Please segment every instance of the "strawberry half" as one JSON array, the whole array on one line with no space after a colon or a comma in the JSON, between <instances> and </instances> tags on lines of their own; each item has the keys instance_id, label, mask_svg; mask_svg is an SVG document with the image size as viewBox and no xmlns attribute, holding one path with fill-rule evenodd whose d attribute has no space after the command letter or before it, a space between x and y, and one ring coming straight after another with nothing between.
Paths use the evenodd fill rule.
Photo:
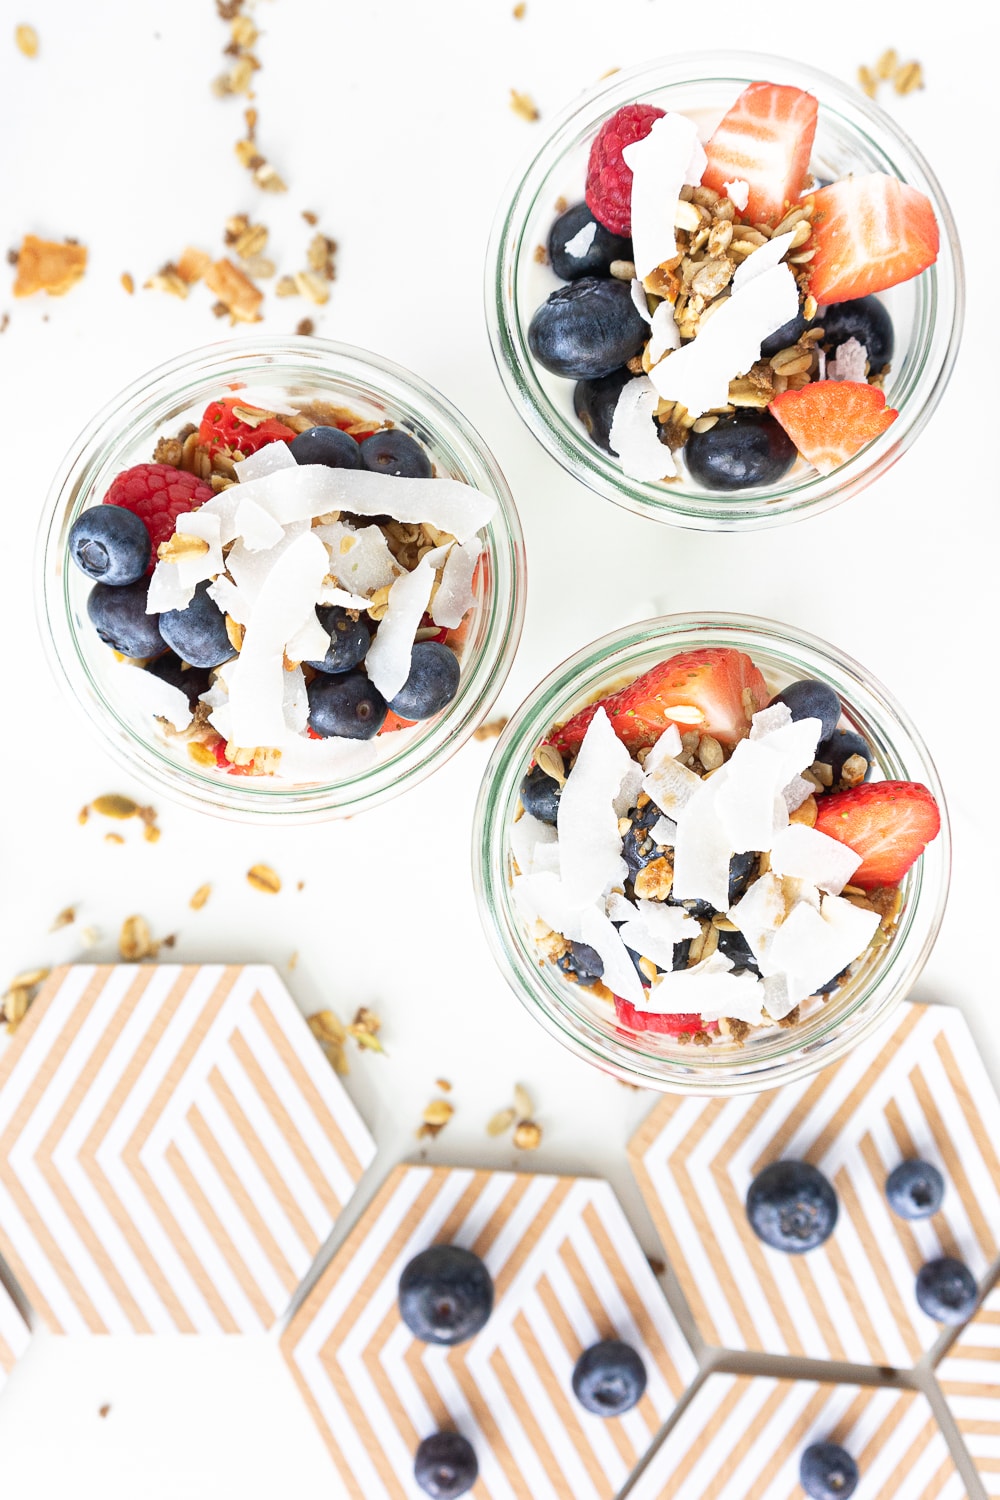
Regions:
<instances>
[{"instance_id":1,"label":"strawberry half","mask_svg":"<svg viewBox=\"0 0 1000 1500\"><path fill-rule=\"evenodd\" d=\"M718 1029L715 1023L704 1024L701 1015L684 1013L666 1014L640 1011L622 998L614 996L616 1018L621 1024L633 1031L675 1035Z\"/></svg>"},{"instance_id":2,"label":"strawberry half","mask_svg":"<svg viewBox=\"0 0 1000 1500\"><path fill-rule=\"evenodd\" d=\"M725 181L745 180L749 187L749 200L742 217L753 223L775 223L783 217L787 205L798 199L806 182L816 127L818 106L816 98L795 87L756 82L746 88L722 120L705 147L709 164L701 183L723 194Z\"/></svg>"},{"instance_id":3,"label":"strawberry half","mask_svg":"<svg viewBox=\"0 0 1000 1500\"><path fill-rule=\"evenodd\" d=\"M237 398L226 398L209 404L203 415L198 434L200 444L212 451L223 446L236 450L247 456L254 453L267 444L279 440L290 442L297 433L269 412L251 406Z\"/></svg>"},{"instance_id":4,"label":"strawberry half","mask_svg":"<svg viewBox=\"0 0 1000 1500\"><path fill-rule=\"evenodd\" d=\"M846 178L809 195L814 207L809 290L819 304L829 304L859 298L910 280L936 261L939 248L939 232L931 202L917 190L885 174L875 173L855 178Z\"/></svg>"},{"instance_id":5,"label":"strawberry half","mask_svg":"<svg viewBox=\"0 0 1000 1500\"><path fill-rule=\"evenodd\" d=\"M851 877L850 884L869 890L898 883L939 832L941 819L937 805L930 791L923 784L895 781L866 783L842 792L827 794L818 799L816 830L848 846L863 857L863 863Z\"/></svg>"},{"instance_id":6,"label":"strawberry half","mask_svg":"<svg viewBox=\"0 0 1000 1500\"><path fill-rule=\"evenodd\" d=\"M863 382L835 381L815 381L799 390L789 390L775 397L769 406L770 412L785 430L802 456L822 474L828 474L885 431L896 419L898 412L886 406L884 392Z\"/></svg>"},{"instance_id":7,"label":"strawberry half","mask_svg":"<svg viewBox=\"0 0 1000 1500\"><path fill-rule=\"evenodd\" d=\"M731 745L748 735L752 715L768 702L770 695L763 677L749 656L732 648L718 647L683 652L659 664L622 689L579 712L553 733L550 741L562 751L577 750L598 708L605 708L615 733L632 752L654 743L671 722L683 733L696 729Z\"/></svg>"}]
</instances>

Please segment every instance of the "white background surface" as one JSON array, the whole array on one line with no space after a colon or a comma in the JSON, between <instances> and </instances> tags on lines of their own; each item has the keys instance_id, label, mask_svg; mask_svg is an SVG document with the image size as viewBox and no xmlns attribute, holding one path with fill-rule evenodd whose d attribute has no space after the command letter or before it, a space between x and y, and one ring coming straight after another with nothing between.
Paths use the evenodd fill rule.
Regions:
<instances>
[{"instance_id":1,"label":"white background surface","mask_svg":"<svg viewBox=\"0 0 1000 1500\"><path fill-rule=\"evenodd\" d=\"M870 666L910 708L940 765L954 826L955 865L949 915L916 995L963 1007L1000 1082L996 1013L996 618L996 159L992 126L997 32L975 27L970 5L672 4L661 0L528 0L525 20L511 18L511 0L258 0L260 142L291 186L284 200L256 192L234 158L243 101L217 101L208 90L228 35L209 0L17 0L0 25L0 252L32 232L81 238L91 249L87 279L65 299L12 304L10 269L0 266L2 416L3 857L0 861L0 983L22 968L80 956L75 933L47 934L54 915L69 903L107 935L96 956L110 959L122 918L141 911L158 936L177 932L176 958L299 962L289 984L306 1012L328 1004L346 1018L363 1002L382 1014L388 1058L355 1055L348 1083L381 1151L342 1228L395 1162L418 1149L412 1135L438 1075L454 1080L455 1120L427 1152L432 1161L511 1166L510 1143L487 1140L483 1125L520 1079L535 1097L545 1143L523 1166L603 1172L615 1183L649 1251L659 1250L627 1170L623 1145L654 1100L621 1088L566 1055L521 1011L492 965L478 926L468 875L470 815L490 746L472 742L434 779L386 808L347 823L264 833L161 806L162 842L105 846L99 824L76 825L79 806L105 791L135 792L56 694L34 633L30 558L50 472L90 413L147 367L222 335L203 287L184 304L153 292L123 293L120 272L142 279L191 242L219 254L225 216L243 210L267 222L282 270L303 265L308 207L339 242L338 279L326 312L269 297L263 332L289 332L308 313L322 335L367 346L416 370L457 401L492 446L515 492L526 533L531 578L524 641L499 709L511 709L546 671L588 639L653 610L730 609L768 614L831 639ZM554 113L608 68L716 42L799 57L846 80L890 45L924 63L926 92L883 101L925 152L952 202L966 249L971 313L956 375L930 427L889 475L845 507L793 527L738 537L689 534L626 515L569 480L528 436L504 396L490 356L481 310L482 256L500 191ZM0 1489L17 1500L237 1497L336 1498L337 1480L305 1410L269 1341L67 1341L38 1336L0 1399ZM273 864L286 884L277 898L253 893L243 874L256 861ZM11 31L21 19L37 26L43 50L31 63L15 52ZM533 95L544 121L527 125L507 108L511 86ZM214 895L199 914L186 903L208 880Z\"/></svg>"}]
</instances>

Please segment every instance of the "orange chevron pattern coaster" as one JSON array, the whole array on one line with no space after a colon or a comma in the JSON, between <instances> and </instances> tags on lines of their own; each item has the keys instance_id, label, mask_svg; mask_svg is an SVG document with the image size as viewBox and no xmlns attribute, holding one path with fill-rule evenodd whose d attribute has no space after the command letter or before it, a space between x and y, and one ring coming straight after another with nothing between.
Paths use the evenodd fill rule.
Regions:
<instances>
[{"instance_id":1,"label":"orange chevron pattern coaster","mask_svg":"<svg viewBox=\"0 0 1000 1500\"><path fill-rule=\"evenodd\" d=\"M281 1317L374 1152L374 1143L279 977L267 966L79 965L54 971L0 1060L0 1251L33 1307L54 1333L239 1333L265 1330Z\"/></svg>"},{"instance_id":2,"label":"orange chevron pattern coaster","mask_svg":"<svg viewBox=\"0 0 1000 1500\"><path fill-rule=\"evenodd\" d=\"M696 1362L609 1184L592 1179L403 1165L394 1171L293 1319L282 1339L282 1349L350 1495L357 1500L412 1500L414 1454L420 1441L436 1430L456 1427L474 1444L480 1469L474 1500L611 1500L650 1445L696 1371ZM485 1328L470 1341L450 1348L422 1344L411 1336L397 1312L399 1274L413 1255L435 1242L462 1244L482 1256L495 1281L495 1308ZM586 1414L572 1395L570 1379L576 1359L593 1341L616 1336L637 1346L646 1364L649 1386L640 1404L621 1418L606 1420Z\"/></svg>"},{"instance_id":3,"label":"orange chevron pattern coaster","mask_svg":"<svg viewBox=\"0 0 1000 1500\"><path fill-rule=\"evenodd\" d=\"M999 1285L989 1293L971 1321L961 1332L937 1370L938 1380L986 1492L989 1496L1000 1496L1000 1289Z\"/></svg>"},{"instance_id":4,"label":"orange chevron pattern coaster","mask_svg":"<svg viewBox=\"0 0 1000 1500\"><path fill-rule=\"evenodd\" d=\"M17 1360L27 1347L30 1340L30 1331L15 1303L0 1280L0 1389L2 1389L7 1376L11 1373Z\"/></svg>"},{"instance_id":5,"label":"orange chevron pattern coaster","mask_svg":"<svg viewBox=\"0 0 1000 1500\"><path fill-rule=\"evenodd\" d=\"M629 1145L632 1166L705 1342L726 1348L902 1368L912 1366L937 1340L942 1328L919 1311L914 1281L921 1263L942 1255L958 1255L981 1280L1000 1252L1000 1105L963 1015L947 1006L903 1004L889 1023L840 1062L807 1080L756 1096L727 1099L664 1097ZM837 1189L840 1210L836 1229L825 1245L804 1255L784 1255L763 1245L749 1228L743 1204L753 1176L772 1160L805 1158L823 1171ZM891 1168L907 1157L924 1157L938 1166L947 1180L943 1209L930 1220L908 1223L892 1214L885 1200L884 1183Z\"/></svg>"},{"instance_id":6,"label":"orange chevron pattern coaster","mask_svg":"<svg viewBox=\"0 0 1000 1500\"><path fill-rule=\"evenodd\" d=\"M812 1443L832 1441L844 1447L858 1463L860 1477L855 1500L967 1500L967 1492L926 1399L920 1392L713 1373L708 1377L628 1494L628 1500L805 1500L798 1476L802 1451Z\"/></svg>"}]
</instances>

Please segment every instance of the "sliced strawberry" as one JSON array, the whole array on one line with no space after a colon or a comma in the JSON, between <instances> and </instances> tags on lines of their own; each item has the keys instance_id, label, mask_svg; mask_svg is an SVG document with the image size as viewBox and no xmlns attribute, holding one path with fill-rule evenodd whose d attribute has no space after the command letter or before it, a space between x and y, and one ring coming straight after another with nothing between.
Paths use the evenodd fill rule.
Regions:
<instances>
[{"instance_id":1,"label":"sliced strawberry","mask_svg":"<svg viewBox=\"0 0 1000 1500\"><path fill-rule=\"evenodd\" d=\"M405 728L414 726L412 725L418 721L409 721L402 718L389 709L385 720L380 730L378 731L379 735L393 732Z\"/></svg>"},{"instance_id":2,"label":"sliced strawberry","mask_svg":"<svg viewBox=\"0 0 1000 1500\"><path fill-rule=\"evenodd\" d=\"M815 829L844 844L863 856L863 863L851 877L851 884L867 890L896 885L940 830L940 814L934 797L923 784L897 781L866 783L842 792L827 794L819 798Z\"/></svg>"},{"instance_id":3,"label":"sliced strawberry","mask_svg":"<svg viewBox=\"0 0 1000 1500\"><path fill-rule=\"evenodd\" d=\"M757 82L747 87L724 117L705 147L709 163L701 182L722 194L726 181L743 180L749 185L749 201L742 217L754 223L775 223L784 216L787 205L798 199L806 182L816 126L818 106L816 98L794 87Z\"/></svg>"},{"instance_id":4,"label":"sliced strawberry","mask_svg":"<svg viewBox=\"0 0 1000 1500\"><path fill-rule=\"evenodd\" d=\"M615 732L632 753L655 742L668 725L675 722L681 733L696 729L731 745L748 734L752 714L767 704L770 694L762 675L748 655L730 648L718 647L682 652L649 670L624 688L579 712L551 735L551 742L564 752L577 749L599 706L605 708Z\"/></svg>"},{"instance_id":5,"label":"sliced strawberry","mask_svg":"<svg viewBox=\"0 0 1000 1500\"><path fill-rule=\"evenodd\" d=\"M898 412L886 406L884 392L863 382L825 381L812 382L799 390L789 390L775 397L768 408L791 438L800 454L822 474L828 474L885 431L896 419Z\"/></svg>"},{"instance_id":6,"label":"sliced strawberry","mask_svg":"<svg viewBox=\"0 0 1000 1500\"><path fill-rule=\"evenodd\" d=\"M671 1035L717 1030L717 1023L705 1023L699 1014L658 1014L638 1010L622 998L614 996L616 1018L621 1024L636 1032L649 1032Z\"/></svg>"},{"instance_id":7,"label":"sliced strawberry","mask_svg":"<svg viewBox=\"0 0 1000 1500\"><path fill-rule=\"evenodd\" d=\"M936 261L939 247L939 232L931 202L917 190L885 174L875 173L855 178L845 178L809 195L814 208L809 290L819 304L832 304L865 296L910 280Z\"/></svg>"},{"instance_id":8,"label":"sliced strawberry","mask_svg":"<svg viewBox=\"0 0 1000 1500\"><path fill-rule=\"evenodd\" d=\"M266 411L253 407L237 398L228 398L209 404L203 415L199 430L199 443L212 451L220 447L229 447L250 456L268 443L280 440L290 442L296 435L294 430Z\"/></svg>"}]
</instances>

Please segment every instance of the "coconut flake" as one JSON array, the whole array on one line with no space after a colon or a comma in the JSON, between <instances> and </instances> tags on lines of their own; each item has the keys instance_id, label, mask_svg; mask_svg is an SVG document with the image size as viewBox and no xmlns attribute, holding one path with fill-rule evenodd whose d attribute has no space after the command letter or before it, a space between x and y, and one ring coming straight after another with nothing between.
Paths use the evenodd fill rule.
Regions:
<instances>
[{"instance_id":1,"label":"coconut flake","mask_svg":"<svg viewBox=\"0 0 1000 1500\"><path fill-rule=\"evenodd\" d=\"M735 179L731 181L723 181L723 190L733 204L739 213L745 212L749 199L749 183L742 179Z\"/></svg>"},{"instance_id":2,"label":"coconut flake","mask_svg":"<svg viewBox=\"0 0 1000 1500\"><path fill-rule=\"evenodd\" d=\"M237 535L241 536L244 546L249 550L257 551L271 549L283 538L283 529L273 517L254 501L243 498L237 506L234 519Z\"/></svg>"},{"instance_id":3,"label":"coconut flake","mask_svg":"<svg viewBox=\"0 0 1000 1500\"><path fill-rule=\"evenodd\" d=\"M798 310L798 288L789 266L781 264L761 273L723 302L694 339L651 368L650 380L661 397L684 404L692 418L727 403L729 382L749 369L759 357L762 341L795 316Z\"/></svg>"},{"instance_id":4,"label":"coconut flake","mask_svg":"<svg viewBox=\"0 0 1000 1500\"><path fill-rule=\"evenodd\" d=\"M770 945L771 973L779 972L795 977L810 994L829 981L866 949L879 924L878 914L856 907L841 897L825 895L819 912L807 902L798 902L775 933Z\"/></svg>"},{"instance_id":5,"label":"coconut flake","mask_svg":"<svg viewBox=\"0 0 1000 1500\"><path fill-rule=\"evenodd\" d=\"M661 847L672 847L676 841L677 825L674 820L665 816L661 816L649 831L654 843Z\"/></svg>"},{"instance_id":6,"label":"coconut flake","mask_svg":"<svg viewBox=\"0 0 1000 1500\"><path fill-rule=\"evenodd\" d=\"M524 813L512 826L510 838L511 852L521 874L529 875L542 870L558 873L560 867L557 829L528 813Z\"/></svg>"},{"instance_id":7,"label":"coconut flake","mask_svg":"<svg viewBox=\"0 0 1000 1500\"><path fill-rule=\"evenodd\" d=\"M212 513L205 514L205 506L179 517L176 530L201 539L208 544L208 551L198 556L183 558L175 562L161 560L156 564L147 595L146 612L151 614L176 609L184 609L191 602L198 584L213 578L223 570L225 565L222 549L222 530L219 515Z\"/></svg>"},{"instance_id":8,"label":"coconut flake","mask_svg":"<svg viewBox=\"0 0 1000 1500\"><path fill-rule=\"evenodd\" d=\"M337 586L324 583L316 602L325 605L337 605L346 609L365 611L371 601L366 596L354 594Z\"/></svg>"},{"instance_id":9,"label":"coconut flake","mask_svg":"<svg viewBox=\"0 0 1000 1500\"><path fill-rule=\"evenodd\" d=\"M482 552L482 545L478 537L460 546L452 547L446 559L438 589L432 604L431 617L435 624L451 629L457 628L476 601L472 586L478 560Z\"/></svg>"},{"instance_id":10,"label":"coconut flake","mask_svg":"<svg viewBox=\"0 0 1000 1500\"><path fill-rule=\"evenodd\" d=\"M634 1005L641 1001L644 991L631 957L615 928L607 917L594 906L584 910L580 916L581 940L596 950L601 957L604 966L603 983L616 995Z\"/></svg>"},{"instance_id":11,"label":"coconut flake","mask_svg":"<svg viewBox=\"0 0 1000 1500\"><path fill-rule=\"evenodd\" d=\"M829 361L826 371L826 378L835 381L861 383L866 383L867 348L854 337L852 337L837 347L833 359Z\"/></svg>"},{"instance_id":12,"label":"coconut flake","mask_svg":"<svg viewBox=\"0 0 1000 1500\"><path fill-rule=\"evenodd\" d=\"M729 901L729 869L734 848L721 823L716 806L716 784L721 772L707 781L700 781L699 791L678 811L674 858L673 894L680 900L691 899L706 899L718 910L724 910Z\"/></svg>"},{"instance_id":13,"label":"coconut flake","mask_svg":"<svg viewBox=\"0 0 1000 1500\"><path fill-rule=\"evenodd\" d=\"M682 185L698 185L707 165L707 158L692 121L677 112L669 112L654 122L648 135L623 148L623 160L632 172L631 199L631 232L634 260L639 278L643 280L655 269L674 258L677 253L674 219Z\"/></svg>"},{"instance_id":14,"label":"coconut flake","mask_svg":"<svg viewBox=\"0 0 1000 1500\"><path fill-rule=\"evenodd\" d=\"M447 547L437 547L428 552L413 571L400 575L390 587L385 614L365 658L366 671L373 684L389 703L407 681L415 634L428 603L436 569L447 554Z\"/></svg>"},{"instance_id":15,"label":"coconut flake","mask_svg":"<svg viewBox=\"0 0 1000 1500\"><path fill-rule=\"evenodd\" d=\"M121 669L131 671L127 690L130 703L139 709L142 714L166 721L168 725L178 732L185 730L189 725L193 716L187 695L179 688L162 680L146 669L138 668L129 663L121 663Z\"/></svg>"},{"instance_id":16,"label":"coconut flake","mask_svg":"<svg viewBox=\"0 0 1000 1500\"><path fill-rule=\"evenodd\" d=\"M793 722L791 711L784 702L775 702L758 711L752 715L749 738L753 741L759 740L777 730L785 727Z\"/></svg>"},{"instance_id":17,"label":"coconut flake","mask_svg":"<svg viewBox=\"0 0 1000 1500\"><path fill-rule=\"evenodd\" d=\"M313 612L315 600L326 572L328 553L320 540L308 532L295 537L274 563L262 583L248 619L241 651L227 674L232 739L243 748L280 745L287 735L284 714L284 648Z\"/></svg>"},{"instance_id":18,"label":"coconut flake","mask_svg":"<svg viewBox=\"0 0 1000 1500\"><path fill-rule=\"evenodd\" d=\"M644 769L647 774L652 774L668 759L674 759L680 755L683 747L680 732L676 724L671 722L648 751L644 763Z\"/></svg>"},{"instance_id":19,"label":"coconut flake","mask_svg":"<svg viewBox=\"0 0 1000 1500\"><path fill-rule=\"evenodd\" d=\"M641 790L644 777L643 767L636 760L630 760L629 764L622 779L620 791L613 801L613 807L617 818L624 817L629 811L635 807L638 796Z\"/></svg>"},{"instance_id":20,"label":"coconut flake","mask_svg":"<svg viewBox=\"0 0 1000 1500\"><path fill-rule=\"evenodd\" d=\"M619 929L619 934L626 947L664 969L673 969L674 947L688 939L697 936L701 925L681 907L639 899L637 914Z\"/></svg>"},{"instance_id":21,"label":"coconut flake","mask_svg":"<svg viewBox=\"0 0 1000 1500\"><path fill-rule=\"evenodd\" d=\"M785 255L791 248L795 230L774 237L752 251L737 268L732 279L732 289L735 294L744 288L753 280L782 262Z\"/></svg>"},{"instance_id":22,"label":"coconut flake","mask_svg":"<svg viewBox=\"0 0 1000 1500\"><path fill-rule=\"evenodd\" d=\"M764 1008L770 1018L776 1022L784 1019L803 1000L808 997L809 992L802 984L784 973L765 977L763 981L764 997Z\"/></svg>"},{"instance_id":23,"label":"coconut flake","mask_svg":"<svg viewBox=\"0 0 1000 1500\"><path fill-rule=\"evenodd\" d=\"M695 795L706 785L696 773L675 760L665 757L650 769L653 752L646 759L642 789L664 814L676 821Z\"/></svg>"},{"instance_id":24,"label":"coconut flake","mask_svg":"<svg viewBox=\"0 0 1000 1500\"><path fill-rule=\"evenodd\" d=\"M642 319L648 324L652 324L652 315L649 310L647 295L642 282L636 278L631 281L631 295L634 306Z\"/></svg>"},{"instance_id":25,"label":"coconut flake","mask_svg":"<svg viewBox=\"0 0 1000 1500\"><path fill-rule=\"evenodd\" d=\"M776 971L770 961L770 947L776 932L788 914L789 906L781 879L768 870L751 884L742 898L729 908L727 915L741 931L764 976Z\"/></svg>"},{"instance_id":26,"label":"coconut flake","mask_svg":"<svg viewBox=\"0 0 1000 1500\"><path fill-rule=\"evenodd\" d=\"M568 895L558 873L542 871L537 873L515 876L512 882L512 892L516 903L527 923L541 922L571 942L583 941L580 910Z\"/></svg>"},{"instance_id":27,"label":"coconut flake","mask_svg":"<svg viewBox=\"0 0 1000 1500\"><path fill-rule=\"evenodd\" d=\"M782 789L782 794L788 813L795 812L816 790L813 784L797 775Z\"/></svg>"},{"instance_id":28,"label":"coconut flake","mask_svg":"<svg viewBox=\"0 0 1000 1500\"><path fill-rule=\"evenodd\" d=\"M647 348L647 352L650 365L654 365L669 351L679 349L681 342L680 330L675 318L673 304L665 300L658 304L652 316L650 339Z\"/></svg>"},{"instance_id":29,"label":"coconut flake","mask_svg":"<svg viewBox=\"0 0 1000 1500\"><path fill-rule=\"evenodd\" d=\"M296 737L304 734L308 723L309 707L305 676L300 667L296 667L292 670L285 670L283 676L283 702L282 706L286 729L289 735Z\"/></svg>"},{"instance_id":30,"label":"coconut flake","mask_svg":"<svg viewBox=\"0 0 1000 1500\"><path fill-rule=\"evenodd\" d=\"M623 891L615 889L611 891L606 900L606 914L613 923L632 921L638 919L638 910L634 902L625 897Z\"/></svg>"},{"instance_id":31,"label":"coconut flake","mask_svg":"<svg viewBox=\"0 0 1000 1500\"><path fill-rule=\"evenodd\" d=\"M576 259L583 259L591 248L597 232L597 222L592 220L583 225L565 244L564 249L565 253Z\"/></svg>"},{"instance_id":32,"label":"coconut flake","mask_svg":"<svg viewBox=\"0 0 1000 1500\"><path fill-rule=\"evenodd\" d=\"M343 520L313 528L315 532L330 549L330 574L345 588L358 595L369 597L375 590L392 584L399 572L383 532L378 525L356 528Z\"/></svg>"},{"instance_id":33,"label":"coconut flake","mask_svg":"<svg viewBox=\"0 0 1000 1500\"><path fill-rule=\"evenodd\" d=\"M624 883L628 872L621 854L622 842L614 803L634 765L625 746L615 735L605 710L599 707L587 729L576 760L560 795L557 823L566 890L580 908L597 900L611 886Z\"/></svg>"},{"instance_id":34,"label":"coconut flake","mask_svg":"<svg viewBox=\"0 0 1000 1500\"><path fill-rule=\"evenodd\" d=\"M659 440L655 414L659 399L656 389L647 376L639 376L624 384L616 404L609 436L609 447L620 459L623 472L631 478L642 480L659 480L676 474L676 466L669 448Z\"/></svg>"},{"instance_id":35,"label":"coconut flake","mask_svg":"<svg viewBox=\"0 0 1000 1500\"><path fill-rule=\"evenodd\" d=\"M322 661L330 647L331 636L321 623L313 609L307 617L299 629L285 642L284 653L290 661L297 663L305 661Z\"/></svg>"},{"instance_id":36,"label":"coconut flake","mask_svg":"<svg viewBox=\"0 0 1000 1500\"><path fill-rule=\"evenodd\" d=\"M803 880L829 894L838 896L862 861L862 856L846 845L815 829L802 824L792 824L777 835L770 849L770 866L774 873Z\"/></svg>"},{"instance_id":37,"label":"coconut flake","mask_svg":"<svg viewBox=\"0 0 1000 1500\"><path fill-rule=\"evenodd\" d=\"M759 1017L764 988L752 973L733 974L731 961L717 949L709 958L683 970L668 970L659 975L636 1008L651 1014L697 1014L707 1018L711 1016Z\"/></svg>"},{"instance_id":38,"label":"coconut flake","mask_svg":"<svg viewBox=\"0 0 1000 1500\"><path fill-rule=\"evenodd\" d=\"M411 478L364 470L333 469L324 465L294 465L240 485L241 492L261 505L281 524L310 520L340 509L361 516L388 515L397 521L413 524L425 522L463 542L487 525L496 511L496 501L470 485L445 477Z\"/></svg>"},{"instance_id":39,"label":"coconut flake","mask_svg":"<svg viewBox=\"0 0 1000 1500\"><path fill-rule=\"evenodd\" d=\"M289 444L283 441L278 441L266 444L256 452L236 462L235 467L237 479L241 484L264 477L281 469L296 467L298 463L290 450Z\"/></svg>"},{"instance_id":40,"label":"coconut flake","mask_svg":"<svg viewBox=\"0 0 1000 1500\"><path fill-rule=\"evenodd\" d=\"M788 811L781 792L788 779L782 761L763 744L744 740L737 745L729 762L714 778L716 798L716 813L733 852L761 851L770 848L773 838L788 822Z\"/></svg>"}]
</instances>

